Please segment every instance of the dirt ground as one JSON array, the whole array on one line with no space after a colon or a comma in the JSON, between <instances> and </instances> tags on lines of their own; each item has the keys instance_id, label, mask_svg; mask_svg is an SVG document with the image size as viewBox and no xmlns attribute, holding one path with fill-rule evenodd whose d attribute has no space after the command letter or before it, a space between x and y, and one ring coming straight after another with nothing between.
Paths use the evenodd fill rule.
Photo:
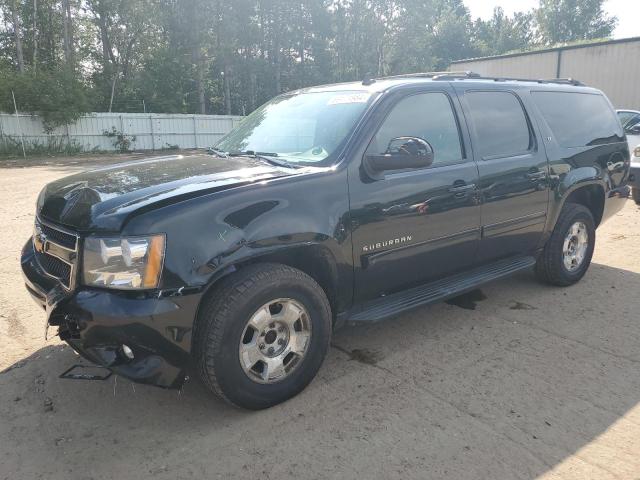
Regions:
<instances>
[{"instance_id":1,"label":"dirt ground","mask_svg":"<svg viewBox=\"0 0 640 480\"><path fill-rule=\"evenodd\" d=\"M58 160L0 165L0 458L0 479L231 478L450 479L640 479L640 210L629 201L622 212L599 229L593 266L580 284L564 289L540 286L529 272L487 286L464 302L442 303L375 326L343 329L334 336L332 349L317 378L301 395L268 411L242 412L219 402L193 380L180 392L135 385L115 376L104 382L63 380L57 376L79 359L57 339L43 340L44 315L26 293L19 273L19 251L31 232L36 195L45 183L96 163L95 158L71 164Z\"/></svg>"}]
</instances>

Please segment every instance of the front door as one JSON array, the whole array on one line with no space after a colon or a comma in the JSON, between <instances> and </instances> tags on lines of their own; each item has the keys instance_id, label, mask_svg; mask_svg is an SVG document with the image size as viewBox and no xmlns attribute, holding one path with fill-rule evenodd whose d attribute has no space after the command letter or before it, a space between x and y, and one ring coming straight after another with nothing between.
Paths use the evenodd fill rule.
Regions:
<instances>
[{"instance_id":1,"label":"front door","mask_svg":"<svg viewBox=\"0 0 640 480\"><path fill-rule=\"evenodd\" d=\"M423 92L401 96L392 104L368 146L365 154L384 154L390 141L394 138L408 136L419 137L429 142L434 149L434 163L428 168L387 172L382 180L369 178L357 161L350 171L349 181L355 272L355 301L359 302L390 293L458 271L474 263L480 232L480 211L476 196L478 173L475 163L465 155L452 91L443 85L443 91Z\"/></svg>"},{"instance_id":2,"label":"front door","mask_svg":"<svg viewBox=\"0 0 640 480\"><path fill-rule=\"evenodd\" d=\"M526 112L522 98L512 91L490 90L484 91L456 85L471 135L474 154L479 170L479 186L481 197L482 238L478 254L478 262L483 263L521 253L532 253L537 247L544 230L549 198L548 171L547 158L535 124Z\"/></svg>"}]
</instances>

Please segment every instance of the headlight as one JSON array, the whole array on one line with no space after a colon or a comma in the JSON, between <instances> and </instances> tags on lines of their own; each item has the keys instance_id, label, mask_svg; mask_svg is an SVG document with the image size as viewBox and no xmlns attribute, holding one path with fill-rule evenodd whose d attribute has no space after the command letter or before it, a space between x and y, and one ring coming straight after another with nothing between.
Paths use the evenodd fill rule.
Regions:
<instances>
[{"instance_id":1,"label":"headlight","mask_svg":"<svg viewBox=\"0 0 640 480\"><path fill-rule=\"evenodd\" d=\"M83 279L85 285L104 287L116 289L152 289L158 287L164 257L165 235L155 235L142 237L106 237L102 238L90 237L85 239L83 255Z\"/></svg>"}]
</instances>

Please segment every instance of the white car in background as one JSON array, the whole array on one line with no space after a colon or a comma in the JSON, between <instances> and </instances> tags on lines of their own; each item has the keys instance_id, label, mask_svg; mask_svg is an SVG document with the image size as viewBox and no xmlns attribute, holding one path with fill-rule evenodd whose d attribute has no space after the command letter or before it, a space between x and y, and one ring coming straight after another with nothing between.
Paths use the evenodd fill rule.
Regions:
<instances>
[{"instance_id":1,"label":"white car in background","mask_svg":"<svg viewBox=\"0 0 640 480\"><path fill-rule=\"evenodd\" d=\"M631 166L629 180L629 184L632 188L632 192L633 198L636 204L640 205L640 111L628 110L617 110L618 116L626 134L631 154Z\"/></svg>"}]
</instances>

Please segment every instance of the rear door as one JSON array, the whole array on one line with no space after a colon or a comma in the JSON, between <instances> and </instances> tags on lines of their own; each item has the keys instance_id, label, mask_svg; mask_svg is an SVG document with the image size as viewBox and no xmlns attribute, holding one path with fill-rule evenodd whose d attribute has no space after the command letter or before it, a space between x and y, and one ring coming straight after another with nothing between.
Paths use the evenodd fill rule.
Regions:
<instances>
[{"instance_id":1,"label":"rear door","mask_svg":"<svg viewBox=\"0 0 640 480\"><path fill-rule=\"evenodd\" d=\"M525 108L524 99L513 90L485 90L461 82L455 84L470 131L474 154L479 170L479 187L482 205L481 210L482 235L478 255L478 263L484 263L517 254L530 252L536 249L544 230L549 198L548 173L548 162L535 124Z\"/></svg>"}]
</instances>

